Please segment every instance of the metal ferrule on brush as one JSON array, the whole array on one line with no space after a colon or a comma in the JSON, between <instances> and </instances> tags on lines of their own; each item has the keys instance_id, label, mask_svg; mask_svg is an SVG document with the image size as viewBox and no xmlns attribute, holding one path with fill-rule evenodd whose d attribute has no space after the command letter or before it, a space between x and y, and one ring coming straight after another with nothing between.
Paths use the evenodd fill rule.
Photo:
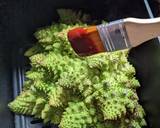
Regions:
<instances>
[{"instance_id":1,"label":"metal ferrule on brush","mask_svg":"<svg viewBox=\"0 0 160 128\"><path fill-rule=\"evenodd\" d=\"M131 45L129 41L127 33L125 27L124 21L122 20L119 20L111 22L108 24L102 24L97 26L97 29L99 33L101 40L102 41L104 46L106 50L107 51L111 51L109 52L113 51L120 50L128 48L131 48Z\"/></svg>"}]
</instances>

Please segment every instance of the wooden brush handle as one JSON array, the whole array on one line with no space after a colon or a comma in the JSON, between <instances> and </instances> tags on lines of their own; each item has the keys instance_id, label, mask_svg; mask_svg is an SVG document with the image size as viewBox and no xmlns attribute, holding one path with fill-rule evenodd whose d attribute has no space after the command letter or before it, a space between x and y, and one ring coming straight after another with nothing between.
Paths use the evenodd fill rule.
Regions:
<instances>
[{"instance_id":1,"label":"wooden brush handle","mask_svg":"<svg viewBox=\"0 0 160 128\"><path fill-rule=\"evenodd\" d=\"M139 45L146 41L147 41L158 36L160 36L160 16L159 18L149 19L142 19L132 18L128 18L124 19L124 21L125 25L129 40L132 46L134 47Z\"/></svg>"}]
</instances>

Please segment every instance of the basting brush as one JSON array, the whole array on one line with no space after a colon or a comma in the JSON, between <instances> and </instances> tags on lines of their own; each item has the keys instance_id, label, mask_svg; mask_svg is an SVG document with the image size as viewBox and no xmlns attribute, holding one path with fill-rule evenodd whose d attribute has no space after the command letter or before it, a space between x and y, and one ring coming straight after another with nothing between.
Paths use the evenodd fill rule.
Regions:
<instances>
[{"instance_id":1,"label":"basting brush","mask_svg":"<svg viewBox=\"0 0 160 128\"><path fill-rule=\"evenodd\" d=\"M160 18L148 19L128 18L124 19L118 20L117 21L113 21L107 24L102 24L95 26L83 27L75 28L69 31L68 34L68 39L70 42L72 47L77 54L81 56L86 56L91 55L102 52L111 52L119 50L129 49L133 47L135 47L143 43L144 42L156 37L160 35Z\"/></svg>"}]
</instances>

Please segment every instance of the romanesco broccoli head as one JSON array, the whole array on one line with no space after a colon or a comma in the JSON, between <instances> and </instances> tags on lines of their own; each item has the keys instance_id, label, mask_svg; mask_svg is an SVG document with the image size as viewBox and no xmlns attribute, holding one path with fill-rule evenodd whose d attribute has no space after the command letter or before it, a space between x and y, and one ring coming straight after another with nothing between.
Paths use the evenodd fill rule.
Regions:
<instances>
[{"instance_id":1,"label":"romanesco broccoli head","mask_svg":"<svg viewBox=\"0 0 160 128\"><path fill-rule=\"evenodd\" d=\"M69 41L68 43L67 34L68 30L81 25L86 25L84 24L67 24L62 23L54 24L56 23L35 33L35 35L38 40L37 45L28 50L26 54L30 59L32 68L26 74L27 80L24 86L24 90L14 101L9 104L10 109L16 113L30 115L43 119L45 123L50 122L59 125L60 128L131 128L140 128L146 125L144 118L145 113L138 101L138 97L135 90L140 86L139 83L134 76L135 74L135 69L127 60L128 51L120 51L112 53L103 53L85 58L77 56L71 47ZM70 21L68 18L64 20ZM60 17L64 17L64 13L63 15Z\"/></svg>"}]
</instances>

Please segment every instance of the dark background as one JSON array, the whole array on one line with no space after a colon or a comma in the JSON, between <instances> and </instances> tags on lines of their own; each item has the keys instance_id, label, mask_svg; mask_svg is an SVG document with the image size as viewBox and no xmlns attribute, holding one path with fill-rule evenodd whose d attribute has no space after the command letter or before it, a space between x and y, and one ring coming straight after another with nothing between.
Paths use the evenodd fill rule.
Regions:
<instances>
[{"instance_id":1,"label":"dark background","mask_svg":"<svg viewBox=\"0 0 160 128\"><path fill-rule=\"evenodd\" d=\"M13 56L13 52L19 51L19 49L24 49L28 45L36 42L33 33L40 27L48 26L54 21L58 21L58 16L56 10L58 8L70 8L76 10L83 10L83 12L89 13L93 19L110 21L122 18L128 17L147 18L148 14L144 4L142 0L68 0L70 1L64 0L0 0L0 127L5 128L14 128L14 123L13 114L8 110L7 106L8 102L13 99L12 74L12 70L15 65L13 65L12 60L16 60L17 56ZM140 102L143 106L147 114L146 118L148 122L148 127L153 128L160 128L160 100L159 96L160 92L160 46L157 40L149 41L138 47L131 50L129 60L135 67L137 72L136 77L140 81L141 85L141 89L138 89L138 94L140 98ZM157 4L151 0L150 1L154 12L157 16ZM18 63L21 64L21 62Z\"/></svg>"}]
</instances>

